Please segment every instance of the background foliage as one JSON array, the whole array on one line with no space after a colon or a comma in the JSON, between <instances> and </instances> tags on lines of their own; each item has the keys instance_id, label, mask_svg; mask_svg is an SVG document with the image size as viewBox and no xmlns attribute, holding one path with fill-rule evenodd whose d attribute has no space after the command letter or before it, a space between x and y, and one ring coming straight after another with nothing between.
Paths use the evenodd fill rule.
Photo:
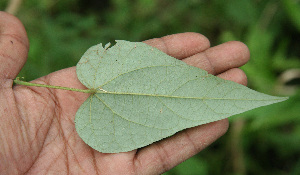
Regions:
<instances>
[{"instance_id":1,"label":"background foliage","mask_svg":"<svg viewBox=\"0 0 300 175\"><path fill-rule=\"evenodd\" d=\"M231 125L228 133L205 150L166 173L166 175L197 174L300 174L300 48L300 0L231 0L223 1L187 0L183 1L179 0L108 0L104 1L92 0L26 0L14 10L7 8L15 1L21 2L21 0L0 0L0 10L9 10L22 20L27 30L30 42L30 50L28 60L20 75L30 80L46 75L51 72L76 65L82 55L89 47L98 43L114 42L114 39L122 39L132 41L138 41L183 32L195 32L202 33L210 39L213 46L231 40L238 40L247 44L251 52L251 60L247 65L242 67L248 76L250 87L261 92L276 95L287 95L291 98L286 102L258 109L230 118Z\"/></svg>"}]
</instances>

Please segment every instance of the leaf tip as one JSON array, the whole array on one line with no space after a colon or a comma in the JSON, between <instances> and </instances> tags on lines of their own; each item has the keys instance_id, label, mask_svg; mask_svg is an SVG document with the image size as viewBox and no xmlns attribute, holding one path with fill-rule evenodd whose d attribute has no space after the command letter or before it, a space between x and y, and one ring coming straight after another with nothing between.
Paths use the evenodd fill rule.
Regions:
<instances>
[{"instance_id":1,"label":"leaf tip","mask_svg":"<svg viewBox=\"0 0 300 175\"><path fill-rule=\"evenodd\" d=\"M289 97L281 97L280 101L285 101L289 99Z\"/></svg>"}]
</instances>

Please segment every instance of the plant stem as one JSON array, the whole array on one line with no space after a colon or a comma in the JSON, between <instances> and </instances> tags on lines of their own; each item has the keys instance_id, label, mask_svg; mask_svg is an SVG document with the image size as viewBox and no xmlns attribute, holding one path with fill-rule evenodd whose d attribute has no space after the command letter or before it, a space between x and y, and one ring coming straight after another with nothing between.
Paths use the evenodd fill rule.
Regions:
<instances>
[{"instance_id":1,"label":"plant stem","mask_svg":"<svg viewBox=\"0 0 300 175\"><path fill-rule=\"evenodd\" d=\"M19 78L16 78L14 81L14 83L21 85L30 86L43 87L48 88L59 89L73 91L87 93L94 93L97 91L94 89L79 89L66 87L56 86L49 85L43 84L39 84L27 82L19 80Z\"/></svg>"},{"instance_id":2,"label":"plant stem","mask_svg":"<svg viewBox=\"0 0 300 175\"><path fill-rule=\"evenodd\" d=\"M22 2L22 0L10 0L8 5L6 9L4 10L7 12L11 14L16 15L17 12Z\"/></svg>"},{"instance_id":3,"label":"plant stem","mask_svg":"<svg viewBox=\"0 0 300 175\"><path fill-rule=\"evenodd\" d=\"M243 144L243 131L245 124L245 120L243 119L236 119L232 124L232 125L230 133L231 139L230 144L232 157L233 169L236 174L243 175L247 174L245 163Z\"/></svg>"}]
</instances>

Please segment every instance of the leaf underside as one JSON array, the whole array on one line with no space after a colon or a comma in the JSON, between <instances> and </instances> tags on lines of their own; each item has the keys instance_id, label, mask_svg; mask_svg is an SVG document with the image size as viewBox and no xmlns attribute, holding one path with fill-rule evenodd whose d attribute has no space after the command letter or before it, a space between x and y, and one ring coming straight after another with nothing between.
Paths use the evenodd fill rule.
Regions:
<instances>
[{"instance_id":1,"label":"leaf underside","mask_svg":"<svg viewBox=\"0 0 300 175\"><path fill-rule=\"evenodd\" d=\"M116 45L110 48L108 43L104 48L101 43L92 47L83 55L77 66L76 71L79 79L87 88L96 90L97 92L91 95L82 105L77 112L75 120L77 132L84 142L100 152L107 153L112 153L125 152L140 148L172 135L181 130L203 124L219 120L259 107L286 100L288 98L271 96L257 92L239 84L219 78L209 74L205 71L189 65L166 54L146 44L139 42L131 42L118 40Z\"/></svg>"}]
</instances>

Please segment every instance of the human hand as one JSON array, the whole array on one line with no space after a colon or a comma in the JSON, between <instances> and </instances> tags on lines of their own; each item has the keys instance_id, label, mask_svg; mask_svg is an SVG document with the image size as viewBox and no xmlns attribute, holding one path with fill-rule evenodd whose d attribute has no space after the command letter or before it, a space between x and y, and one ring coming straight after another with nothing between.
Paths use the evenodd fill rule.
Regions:
<instances>
[{"instance_id":1,"label":"human hand","mask_svg":"<svg viewBox=\"0 0 300 175\"><path fill-rule=\"evenodd\" d=\"M36 87L18 86L13 86L13 81L26 61L29 45L25 30L21 23L13 16L0 12L0 142L0 174L129 174L159 174L166 171L199 152L225 133L228 127L227 119L195 127L181 131L173 136L140 149L123 153L111 154L98 152L83 142L75 130L74 119L77 109L87 98L88 94L77 92ZM247 47L239 42L228 42L215 47L211 47L207 38L197 33L182 33L145 41L146 43L159 49L176 58L180 59L189 64L206 70L210 73L225 79L234 81L245 85L247 81L245 74L238 68L247 62L250 56ZM77 79L75 66L55 72L33 81L35 83L72 87L80 89L86 88Z\"/></svg>"}]
</instances>

